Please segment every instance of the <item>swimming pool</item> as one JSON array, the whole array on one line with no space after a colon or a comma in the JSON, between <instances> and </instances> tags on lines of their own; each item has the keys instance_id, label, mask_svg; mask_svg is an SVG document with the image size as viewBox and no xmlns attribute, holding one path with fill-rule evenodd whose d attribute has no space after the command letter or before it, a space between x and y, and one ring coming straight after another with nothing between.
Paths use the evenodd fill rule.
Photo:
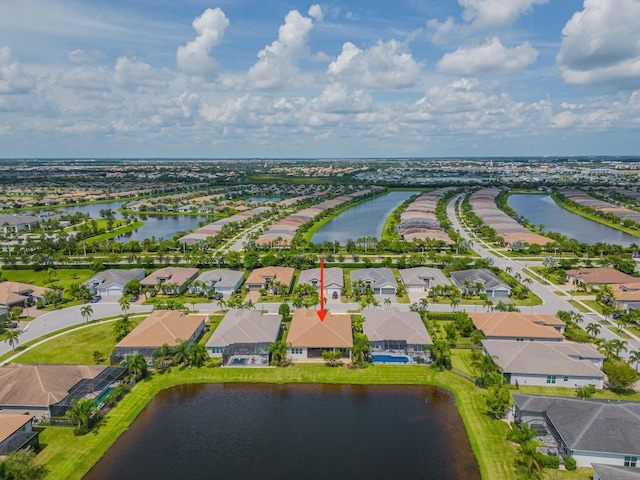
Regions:
<instances>
[{"instance_id":1,"label":"swimming pool","mask_svg":"<svg viewBox=\"0 0 640 480\"><path fill-rule=\"evenodd\" d=\"M93 404L97 407L101 404L105 397L106 398L114 389L114 387L110 387L106 389L101 393L101 394L97 396Z\"/></svg>"},{"instance_id":2,"label":"swimming pool","mask_svg":"<svg viewBox=\"0 0 640 480\"><path fill-rule=\"evenodd\" d=\"M375 354L371 357L373 363L408 363L409 359L405 356L395 356L379 354L375 355Z\"/></svg>"}]
</instances>

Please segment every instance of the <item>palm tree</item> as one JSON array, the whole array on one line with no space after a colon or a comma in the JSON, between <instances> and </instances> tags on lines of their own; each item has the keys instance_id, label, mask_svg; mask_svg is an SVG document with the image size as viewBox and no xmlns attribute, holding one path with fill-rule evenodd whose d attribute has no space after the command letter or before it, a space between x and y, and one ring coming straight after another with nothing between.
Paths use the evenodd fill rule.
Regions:
<instances>
[{"instance_id":1,"label":"palm tree","mask_svg":"<svg viewBox=\"0 0 640 480\"><path fill-rule=\"evenodd\" d=\"M537 448L541 443L531 439L519 444L515 460L517 465L522 469L525 475L524 478L542 479L542 467L537 458L539 455Z\"/></svg>"},{"instance_id":2,"label":"palm tree","mask_svg":"<svg viewBox=\"0 0 640 480\"><path fill-rule=\"evenodd\" d=\"M628 363L631 364L635 364L636 371L638 368L638 366L640 362L640 351L633 351L629 353Z\"/></svg>"},{"instance_id":3,"label":"palm tree","mask_svg":"<svg viewBox=\"0 0 640 480\"><path fill-rule=\"evenodd\" d=\"M71 409L67 411L65 416L69 418L73 423L80 427L84 425L88 425L90 419L93 414L98 411L94 405L94 400L84 398L79 400L73 399L71 401Z\"/></svg>"},{"instance_id":4,"label":"palm tree","mask_svg":"<svg viewBox=\"0 0 640 480\"><path fill-rule=\"evenodd\" d=\"M128 315L124 314L114 325L113 331L116 338L116 342L118 342L124 338L130 333L133 328L131 321L129 319Z\"/></svg>"},{"instance_id":5,"label":"palm tree","mask_svg":"<svg viewBox=\"0 0 640 480\"><path fill-rule=\"evenodd\" d=\"M85 321L87 324L93 313L93 309L92 309L91 305L86 305L81 308L80 313L82 317Z\"/></svg>"},{"instance_id":6,"label":"palm tree","mask_svg":"<svg viewBox=\"0 0 640 480\"><path fill-rule=\"evenodd\" d=\"M135 355L128 358L128 367L127 367L129 374L130 374L136 377L144 377L147 372L147 365L145 360L142 354L140 353Z\"/></svg>"},{"instance_id":7,"label":"palm tree","mask_svg":"<svg viewBox=\"0 0 640 480\"><path fill-rule=\"evenodd\" d=\"M384 300L384 304L387 308L388 307L391 305L391 301L390 298L385 298Z\"/></svg>"},{"instance_id":8,"label":"palm tree","mask_svg":"<svg viewBox=\"0 0 640 480\"><path fill-rule=\"evenodd\" d=\"M204 364L208 357L207 351L205 346L199 343L195 343L188 349L187 354L187 361L190 366L200 367Z\"/></svg>"},{"instance_id":9,"label":"palm tree","mask_svg":"<svg viewBox=\"0 0 640 480\"><path fill-rule=\"evenodd\" d=\"M123 314L127 314L127 313L130 308L130 300L128 296L122 296L118 301L122 310Z\"/></svg>"},{"instance_id":10,"label":"palm tree","mask_svg":"<svg viewBox=\"0 0 640 480\"><path fill-rule=\"evenodd\" d=\"M452 308L453 311L455 311L458 305L459 306L461 302L461 301L460 297L456 295L453 296L452 296L450 300L450 304Z\"/></svg>"},{"instance_id":11,"label":"palm tree","mask_svg":"<svg viewBox=\"0 0 640 480\"><path fill-rule=\"evenodd\" d=\"M10 329L5 331L5 341L7 344L8 342L11 347L13 351L15 351L15 347L19 342L18 338L19 336L22 332L18 330L14 330Z\"/></svg>"},{"instance_id":12,"label":"palm tree","mask_svg":"<svg viewBox=\"0 0 640 480\"><path fill-rule=\"evenodd\" d=\"M187 353L189 349L188 341L185 341L178 339L177 344L173 349L173 364L179 364L187 361Z\"/></svg>"},{"instance_id":13,"label":"palm tree","mask_svg":"<svg viewBox=\"0 0 640 480\"><path fill-rule=\"evenodd\" d=\"M487 309L487 311L492 311L493 309L493 301L488 298L484 300L483 307Z\"/></svg>"},{"instance_id":14,"label":"palm tree","mask_svg":"<svg viewBox=\"0 0 640 480\"><path fill-rule=\"evenodd\" d=\"M472 362L472 365L480 372L482 380L484 381L490 373L497 370L497 366L494 361L495 356L486 355L482 355L482 357L477 361Z\"/></svg>"},{"instance_id":15,"label":"palm tree","mask_svg":"<svg viewBox=\"0 0 640 480\"><path fill-rule=\"evenodd\" d=\"M601 331L601 326L597 323L590 323L586 326L585 330L593 337L596 337Z\"/></svg>"},{"instance_id":16,"label":"palm tree","mask_svg":"<svg viewBox=\"0 0 640 480\"><path fill-rule=\"evenodd\" d=\"M615 356L617 358L619 357L621 352L627 351L627 342L616 339L615 339L608 341L611 345L611 351Z\"/></svg>"}]
</instances>

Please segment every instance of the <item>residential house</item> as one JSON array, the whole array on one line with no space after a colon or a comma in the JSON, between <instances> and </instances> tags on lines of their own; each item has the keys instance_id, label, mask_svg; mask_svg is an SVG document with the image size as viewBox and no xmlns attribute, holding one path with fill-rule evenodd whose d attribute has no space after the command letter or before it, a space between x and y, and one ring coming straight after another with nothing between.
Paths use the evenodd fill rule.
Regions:
<instances>
[{"instance_id":1,"label":"residential house","mask_svg":"<svg viewBox=\"0 0 640 480\"><path fill-rule=\"evenodd\" d=\"M123 339L115 345L115 349L110 358L112 364L118 363L130 356L142 354L146 361L152 361L153 352L166 344L173 348L185 340L190 347L205 330L206 315L188 314L172 310L155 310Z\"/></svg>"},{"instance_id":2,"label":"residential house","mask_svg":"<svg viewBox=\"0 0 640 480\"><path fill-rule=\"evenodd\" d=\"M28 413L39 417L62 416L71 408L71 400L78 400L82 398L97 398L109 388L117 384L127 371L125 369L100 365L59 365L25 364L13 363L0 368L0 412L4 413L21 414Z\"/></svg>"},{"instance_id":3,"label":"residential house","mask_svg":"<svg viewBox=\"0 0 640 480\"><path fill-rule=\"evenodd\" d=\"M555 324L562 322L558 319L551 324L545 323L541 323L541 315L531 314L524 314L517 312L469 312L468 314L472 320L476 329L482 331L486 338L490 340L510 340L531 342L536 341L562 342L565 339L560 331L563 327Z\"/></svg>"},{"instance_id":4,"label":"residential house","mask_svg":"<svg viewBox=\"0 0 640 480\"><path fill-rule=\"evenodd\" d=\"M141 282L142 287L154 288L166 294L182 294L187 288L190 282L197 276L199 271L197 268L177 267L165 267L156 271L144 278Z\"/></svg>"},{"instance_id":5,"label":"residential house","mask_svg":"<svg viewBox=\"0 0 640 480\"><path fill-rule=\"evenodd\" d=\"M626 284L638 282L639 278L632 276L609 267L602 267L600 268L583 268L570 270L566 270L566 274L567 280L575 285L582 283L594 287L598 287L602 285L607 285Z\"/></svg>"},{"instance_id":6,"label":"residential house","mask_svg":"<svg viewBox=\"0 0 640 480\"><path fill-rule=\"evenodd\" d=\"M38 438L39 432L34 431L32 423L34 418L32 415L6 414L0 413L0 457L5 456L20 449L29 447L38 448L39 444Z\"/></svg>"},{"instance_id":7,"label":"residential house","mask_svg":"<svg viewBox=\"0 0 640 480\"><path fill-rule=\"evenodd\" d=\"M0 228L5 235L11 232L17 233L21 231L29 230L38 225L41 219L38 216L9 214L0 214Z\"/></svg>"},{"instance_id":8,"label":"residential house","mask_svg":"<svg viewBox=\"0 0 640 480\"><path fill-rule=\"evenodd\" d=\"M553 438L553 447L558 447L558 453L563 457L569 456L575 459L578 467L588 467L593 463L632 467L637 467L640 454L640 402L614 401L603 399L543 396L513 394L515 419L517 423L523 422Z\"/></svg>"},{"instance_id":9,"label":"residential house","mask_svg":"<svg viewBox=\"0 0 640 480\"><path fill-rule=\"evenodd\" d=\"M278 267L273 266L269 267L266 267L254 269L247 279L246 284L250 291L258 291L261 289L270 289L275 282L278 282L283 285L287 292L290 290L293 283L295 269L288 267Z\"/></svg>"},{"instance_id":10,"label":"residential house","mask_svg":"<svg viewBox=\"0 0 640 480\"><path fill-rule=\"evenodd\" d=\"M411 311L404 312L394 308L379 309L370 307L361 311L365 321L363 325L363 332L370 341L371 358L373 363L426 363L430 361L430 353L426 351L426 347L434 345L419 314Z\"/></svg>"},{"instance_id":11,"label":"residential house","mask_svg":"<svg viewBox=\"0 0 640 480\"><path fill-rule=\"evenodd\" d=\"M271 344L277 341L281 328L282 316L277 314L266 314L253 310L242 309L238 310L229 310L205 345L210 357L222 357L224 366L269 366L269 348Z\"/></svg>"},{"instance_id":12,"label":"residential house","mask_svg":"<svg viewBox=\"0 0 640 480\"><path fill-rule=\"evenodd\" d=\"M481 294L485 294L489 297L508 297L511 293L511 287L504 281L489 269L483 268L458 271L451 272L451 278L454 284L465 294L470 294L474 295Z\"/></svg>"},{"instance_id":13,"label":"residential house","mask_svg":"<svg viewBox=\"0 0 640 480\"><path fill-rule=\"evenodd\" d=\"M324 268L324 296L331 299L335 293L336 298L340 295L344 286L344 277L342 268L334 267L330 268ZM308 284L320 290L320 268L313 268L315 269L302 270L299 275L298 284Z\"/></svg>"},{"instance_id":14,"label":"residential house","mask_svg":"<svg viewBox=\"0 0 640 480\"><path fill-rule=\"evenodd\" d=\"M432 287L437 285L441 286L450 285L451 283L443 273L439 269L423 267L414 267L416 268L400 269L399 272L400 278L408 293L428 292Z\"/></svg>"},{"instance_id":15,"label":"residential house","mask_svg":"<svg viewBox=\"0 0 640 480\"><path fill-rule=\"evenodd\" d=\"M398 284L393 272L390 268L365 268L367 269L352 270L350 276L351 284L358 280L362 280L373 290L374 294L391 295L395 295Z\"/></svg>"},{"instance_id":16,"label":"residential house","mask_svg":"<svg viewBox=\"0 0 640 480\"><path fill-rule=\"evenodd\" d=\"M483 353L492 357L509 384L514 385L528 385L576 388L594 385L596 389L602 389L605 376L601 369L605 357L592 345L572 342L524 342L504 340L483 340Z\"/></svg>"},{"instance_id":17,"label":"residential house","mask_svg":"<svg viewBox=\"0 0 640 480\"><path fill-rule=\"evenodd\" d=\"M7 281L0 283L0 316L4 315L10 311L12 307L27 307L33 305L39 301L43 304L47 303L45 295L51 290L46 288L17 282Z\"/></svg>"},{"instance_id":18,"label":"residential house","mask_svg":"<svg viewBox=\"0 0 640 480\"><path fill-rule=\"evenodd\" d=\"M224 269L215 269L208 271L202 272L192 283L189 287L190 293L219 293L227 297L239 290L244 280L244 272Z\"/></svg>"},{"instance_id":19,"label":"residential house","mask_svg":"<svg viewBox=\"0 0 640 480\"><path fill-rule=\"evenodd\" d=\"M127 293L126 286L127 282L137 279L142 281L145 277L145 270L141 268L136 268L128 270L111 269L100 272L95 275L84 283L89 287L90 295L111 296L116 296L121 297Z\"/></svg>"},{"instance_id":20,"label":"residential house","mask_svg":"<svg viewBox=\"0 0 640 480\"><path fill-rule=\"evenodd\" d=\"M320 320L317 310L300 309L294 311L287 337L287 342L289 346L289 356L294 362L321 361L323 351L327 350L331 351L340 350L343 358L349 358L350 352L353 347L353 339L350 315L327 312L324 320Z\"/></svg>"}]
</instances>

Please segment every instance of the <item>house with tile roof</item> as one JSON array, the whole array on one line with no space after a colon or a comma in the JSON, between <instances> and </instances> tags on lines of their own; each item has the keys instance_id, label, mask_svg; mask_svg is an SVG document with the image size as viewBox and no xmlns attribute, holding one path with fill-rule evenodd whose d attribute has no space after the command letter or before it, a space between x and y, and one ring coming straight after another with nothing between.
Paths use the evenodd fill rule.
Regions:
<instances>
[{"instance_id":1,"label":"house with tile roof","mask_svg":"<svg viewBox=\"0 0 640 480\"><path fill-rule=\"evenodd\" d=\"M239 345L248 352L251 345L255 346L253 355L260 355L256 352L261 351L261 363L256 363L259 358L248 358L254 362L244 366L269 366L269 348L271 344L277 341L280 332L282 321L282 316L278 314L265 314L255 310L239 309L228 311L206 344L207 351L210 357L216 357L226 359L225 365L232 364L235 356L237 363Z\"/></svg>"},{"instance_id":2,"label":"house with tile roof","mask_svg":"<svg viewBox=\"0 0 640 480\"><path fill-rule=\"evenodd\" d=\"M288 293L293 283L295 268L270 266L271 267L266 267L254 269L245 282L250 291L258 291L261 289L268 289L273 282L279 282L285 286Z\"/></svg>"},{"instance_id":3,"label":"house with tile roof","mask_svg":"<svg viewBox=\"0 0 640 480\"><path fill-rule=\"evenodd\" d=\"M289 347L289 357L293 362L322 361L322 351L327 350L334 351L338 349L342 352L342 358L349 358L350 352L353 347L353 338L350 315L330 312L327 313L323 321L320 320L316 310L303 309L294 311L286 340Z\"/></svg>"},{"instance_id":4,"label":"house with tile roof","mask_svg":"<svg viewBox=\"0 0 640 480\"><path fill-rule=\"evenodd\" d=\"M34 285L26 284L19 282L5 281L0 283L0 312L3 310L8 310L15 306L25 307L27 305L32 305L39 301L46 303L45 295L50 289Z\"/></svg>"},{"instance_id":5,"label":"house with tile roof","mask_svg":"<svg viewBox=\"0 0 640 480\"><path fill-rule=\"evenodd\" d=\"M140 283L142 287L153 288L165 294L182 294L187 288L190 282L197 277L199 271L197 268L179 267L170 267L172 266L159 269L144 278Z\"/></svg>"},{"instance_id":6,"label":"house with tile roof","mask_svg":"<svg viewBox=\"0 0 640 480\"><path fill-rule=\"evenodd\" d=\"M488 340L510 340L530 342L537 341L562 342L565 338L559 330L564 328L560 326L561 321L557 318L557 324L542 323L541 316L534 314L524 314L517 312L469 312L468 314L476 328L482 332Z\"/></svg>"},{"instance_id":7,"label":"house with tile roof","mask_svg":"<svg viewBox=\"0 0 640 480\"><path fill-rule=\"evenodd\" d=\"M153 352L165 344L174 347L186 340L190 346L205 330L206 315L196 314L185 314L179 311L169 310L155 310L116 345L110 357L111 364L116 364L130 356L142 354L146 361L152 360Z\"/></svg>"},{"instance_id":8,"label":"house with tile roof","mask_svg":"<svg viewBox=\"0 0 640 480\"><path fill-rule=\"evenodd\" d=\"M637 456L634 462L630 456L629 462L624 462L629 464L628 466L608 465L600 463L593 463L590 465L594 468L594 472L592 480L640 480L640 470L637 466Z\"/></svg>"},{"instance_id":9,"label":"house with tile roof","mask_svg":"<svg viewBox=\"0 0 640 480\"><path fill-rule=\"evenodd\" d=\"M491 356L510 385L519 385L576 388L594 385L596 389L602 389L605 376L601 369L605 357L592 345L572 342L524 342L505 340L483 340L483 354Z\"/></svg>"},{"instance_id":10,"label":"house with tile roof","mask_svg":"<svg viewBox=\"0 0 640 480\"><path fill-rule=\"evenodd\" d=\"M640 455L640 402L631 402L617 400L513 394L514 404L514 416L517 423L524 422L538 431L543 432L553 437L553 442L562 457L573 457L579 467L589 467L593 463L621 466L636 466Z\"/></svg>"},{"instance_id":11,"label":"house with tile roof","mask_svg":"<svg viewBox=\"0 0 640 480\"><path fill-rule=\"evenodd\" d=\"M383 267L379 268L370 268L351 270L350 277L351 284L358 280L362 280L373 290L374 294L391 295L395 295L398 284L393 272L390 268Z\"/></svg>"},{"instance_id":12,"label":"house with tile roof","mask_svg":"<svg viewBox=\"0 0 640 480\"><path fill-rule=\"evenodd\" d=\"M25 414L25 412L38 416L63 416L70 407L70 399L75 398L96 398L122 376L126 372L122 369L100 365L37 365L13 363L0 368L0 412L5 413Z\"/></svg>"},{"instance_id":13,"label":"house with tile roof","mask_svg":"<svg viewBox=\"0 0 640 480\"><path fill-rule=\"evenodd\" d=\"M599 268L585 268L566 270L566 274L567 280L571 282L575 285L582 283L595 287L602 285L631 284L638 282L639 278L632 276L609 267L601 267Z\"/></svg>"},{"instance_id":14,"label":"house with tile roof","mask_svg":"<svg viewBox=\"0 0 640 480\"><path fill-rule=\"evenodd\" d=\"M429 363L431 357L426 347L434 345L418 312L401 311L396 308L389 308L381 309L369 307L363 310L361 314L365 320L363 324L363 333L369 338L372 363Z\"/></svg>"},{"instance_id":15,"label":"house with tile roof","mask_svg":"<svg viewBox=\"0 0 640 480\"><path fill-rule=\"evenodd\" d=\"M113 269L109 269L98 273L84 283L89 287L90 295L111 296L116 296L120 297L126 294L126 285L129 281L137 279L142 281L146 275L144 268L135 268L129 270Z\"/></svg>"},{"instance_id":16,"label":"house with tile roof","mask_svg":"<svg viewBox=\"0 0 640 480\"><path fill-rule=\"evenodd\" d=\"M4 414L0 412L0 457L24 448L32 447L37 449L39 445L38 437L39 432L33 430L33 415Z\"/></svg>"}]
</instances>

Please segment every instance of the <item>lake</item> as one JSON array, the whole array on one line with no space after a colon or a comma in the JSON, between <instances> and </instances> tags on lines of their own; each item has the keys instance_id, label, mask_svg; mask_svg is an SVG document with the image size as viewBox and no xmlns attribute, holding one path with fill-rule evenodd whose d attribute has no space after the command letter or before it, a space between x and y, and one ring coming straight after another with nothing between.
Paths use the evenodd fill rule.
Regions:
<instances>
[{"instance_id":1,"label":"lake","mask_svg":"<svg viewBox=\"0 0 640 480\"><path fill-rule=\"evenodd\" d=\"M515 194L508 197L507 204L519 215L525 218L534 225L544 224L546 231L557 232L586 244L591 245L600 242L628 246L632 243L640 243L640 238L625 233L611 228L607 226L587 219L581 216L568 211L560 206L549 195L525 194Z\"/></svg>"},{"instance_id":2,"label":"lake","mask_svg":"<svg viewBox=\"0 0 640 480\"><path fill-rule=\"evenodd\" d=\"M410 191L395 191L380 197L364 202L349 209L332 219L315 232L310 241L317 243L321 243L325 241L338 241L344 244L349 239L355 240L364 237L375 237L380 239L383 228L388 216L405 200L420 192Z\"/></svg>"},{"instance_id":3,"label":"lake","mask_svg":"<svg viewBox=\"0 0 640 480\"><path fill-rule=\"evenodd\" d=\"M447 390L428 386L375 386L296 384L201 384L175 387L159 393L86 476L86 480L117 479L164 479L259 478L263 480L298 478L307 480L346 479L385 479L408 478L450 480L480 480L480 473L452 395Z\"/></svg>"}]
</instances>

